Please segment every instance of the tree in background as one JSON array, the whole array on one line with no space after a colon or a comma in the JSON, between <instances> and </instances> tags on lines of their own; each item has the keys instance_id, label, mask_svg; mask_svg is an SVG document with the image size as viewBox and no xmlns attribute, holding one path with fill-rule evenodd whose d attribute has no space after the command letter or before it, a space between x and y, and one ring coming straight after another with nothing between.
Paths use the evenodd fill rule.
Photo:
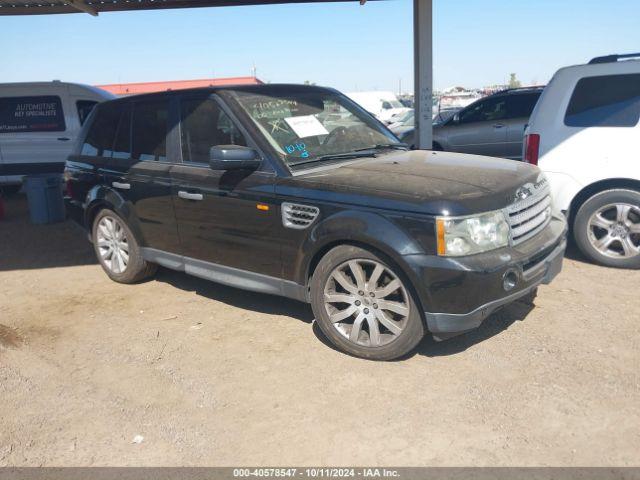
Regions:
<instances>
[{"instance_id":1,"label":"tree in background","mask_svg":"<svg viewBox=\"0 0 640 480\"><path fill-rule=\"evenodd\" d=\"M521 82L517 79L516 74L517 73L511 73L510 76L509 84L509 88L519 88L522 86Z\"/></svg>"}]
</instances>

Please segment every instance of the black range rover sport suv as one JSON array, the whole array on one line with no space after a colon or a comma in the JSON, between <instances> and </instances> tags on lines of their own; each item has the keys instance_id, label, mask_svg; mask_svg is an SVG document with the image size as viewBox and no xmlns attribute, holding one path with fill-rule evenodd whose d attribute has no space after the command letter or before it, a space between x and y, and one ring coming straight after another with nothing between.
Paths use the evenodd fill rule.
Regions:
<instances>
[{"instance_id":1,"label":"black range rover sport suv","mask_svg":"<svg viewBox=\"0 0 640 480\"><path fill-rule=\"evenodd\" d=\"M363 358L386 360L408 354L429 331L438 341L477 327L495 309L524 297L531 297L540 283L549 283L561 269L566 233L566 221L553 212L547 180L535 166L504 160L443 152L411 151L370 114L334 89L291 85L264 85L176 91L129 97L101 103L94 109L66 166L68 213L89 231L98 259L110 279L128 284L152 276L158 265L243 289L285 296L310 303L321 330L338 349Z\"/></svg>"}]
</instances>

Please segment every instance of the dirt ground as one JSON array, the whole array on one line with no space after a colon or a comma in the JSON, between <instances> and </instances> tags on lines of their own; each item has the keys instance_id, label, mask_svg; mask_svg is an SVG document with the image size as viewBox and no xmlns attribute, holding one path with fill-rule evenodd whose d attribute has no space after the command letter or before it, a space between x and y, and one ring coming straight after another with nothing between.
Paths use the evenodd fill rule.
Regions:
<instances>
[{"instance_id":1,"label":"dirt ground","mask_svg":"<svg viewBox=\"0 0 640 480\"><path fill-rule=\"evenodd\" d=\"M70 223L35 227L28 223L24 199L18 195L6 204L8 218L0 222L0 466L312 465L479 466L494 465L640 466L640 319L639 272L614 270L589 265L573 252L553 285L541 287L535 309L517 303L490 318L479 330L440 344L427 337L413 356L398 362L379 363L355 359L331 349L323 340L308 306L285 299L241 291L162 269L155 280L130 287L111 282L95 262L92 249L79 229Z\"/></svg>"}]
</instances>

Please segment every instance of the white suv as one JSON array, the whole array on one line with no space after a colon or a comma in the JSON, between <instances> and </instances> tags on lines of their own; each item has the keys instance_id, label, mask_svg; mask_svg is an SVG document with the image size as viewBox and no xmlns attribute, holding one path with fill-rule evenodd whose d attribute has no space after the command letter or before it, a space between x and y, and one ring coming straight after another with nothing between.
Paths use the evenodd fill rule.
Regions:
<instances>
[{"instance_id":1,"label":"white suv","mask_svg":"<svg viewBox=\"0 0 640 480\"><path fill-rule=\"evenodd\" d=\"M596 58L586 65L572 66L559 70L545 89L533 112L525 132L523 158L530 163L538 165L546 174L551 184L556 209L563 211L569 219L577 245L584 254L594 262L611 267L640 268L640 60L624 60L632 58L640 58L640 54L614 55Z\"/></svg>"}]
</instances>

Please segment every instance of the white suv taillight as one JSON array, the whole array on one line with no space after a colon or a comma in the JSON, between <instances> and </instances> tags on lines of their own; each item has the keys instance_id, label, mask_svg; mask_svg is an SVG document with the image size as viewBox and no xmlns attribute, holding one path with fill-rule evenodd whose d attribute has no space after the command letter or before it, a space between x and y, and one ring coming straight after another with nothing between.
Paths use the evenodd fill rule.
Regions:
<instances>
[{"instance_id":1,"label":"white suv taillight","mask_svg":"<svg viewBox=\"0 0 640 480\"><path fill-rule=\"evenodd\" d=\"M540 140L540 134L529 134L525 135L524 142L524 161L525 161L533 165L538 165L539 154Z\"/></svg>"}]
</instances>

